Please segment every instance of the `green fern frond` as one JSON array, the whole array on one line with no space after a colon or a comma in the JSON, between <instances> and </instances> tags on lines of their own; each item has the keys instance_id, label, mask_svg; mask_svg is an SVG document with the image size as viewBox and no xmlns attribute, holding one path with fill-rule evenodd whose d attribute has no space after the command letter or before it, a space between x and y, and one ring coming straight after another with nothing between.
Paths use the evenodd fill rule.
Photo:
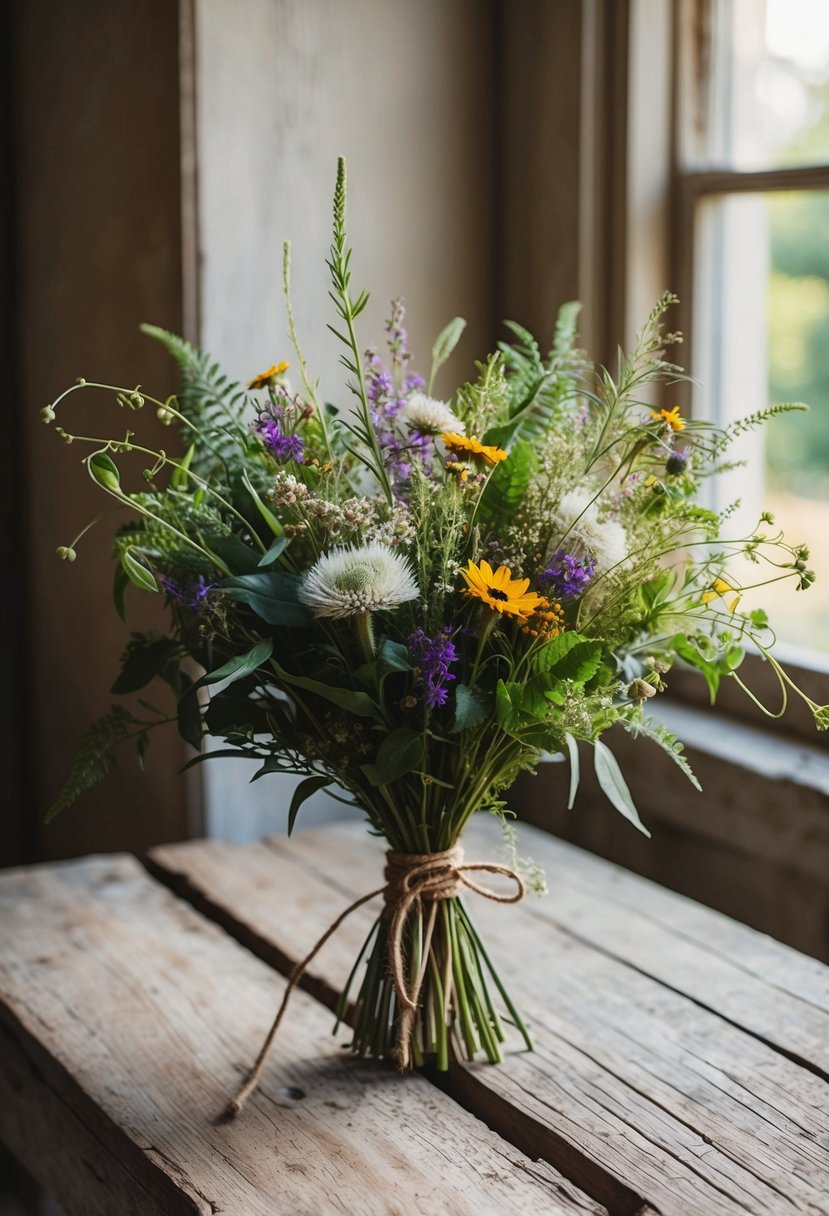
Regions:
<instances>
[{"instance_id":1,"label":"green fern frond","mask_svg":"<svg viewBox=\"0 0 829 1216\"><path fill-rule=\"evenodd\" d=\"M635 738L643 735L659 745L681 770L696 789L701 791L702 788L684 754L684 745L666 726L655 719L644 715L631 718L624 722L625 729Z\"/></svg>"},{"instance_id":2,"label":"green fern frond","mask_svg":"<svg viewBox=\"0 0 829 1216\"><path fill-rule=\"evenodd\" d=\"M728 425L717 440L712 444L708 451L709 458L714 459L723 453L735 439L765 424L773 418L792 412L807 412L810 408L806 404L798 402L776 403L755 412Z\"/></svg>"},{"instance_id":3,"label":"green fern frond","mask_svg":"<svg viewBox=\"0 0 829 1216\"><path fill-rule=\"evenodd\" d=\"M193 469L201 475L207 475L221 464L235 448L247 452L251 445L250 433L243 419L247 394L238 383L228 379L210 355L198 349L185 339L165 329L149 324L141 324L141 331L161 343L177 363L181 374L182 384L178 400L178 408L194 429L186 428L184 437L187 443L195 443Z\"/></svg>"},{"instance_id":4,"label":"green fern frond","mask_svg":"<svg viewBox=\"0 0 829 1216\"><path fill-rule=\"evenodd\" d=\"M108 713L94 723L84 732L64 786L45 814L45 823L51 822L58 813L72 805L82 794L96 785L111 771L116 762L113 749L130 737L130 728L136 724L134 716L123 706L113 705Z\"/></svg>"}]
</instances>

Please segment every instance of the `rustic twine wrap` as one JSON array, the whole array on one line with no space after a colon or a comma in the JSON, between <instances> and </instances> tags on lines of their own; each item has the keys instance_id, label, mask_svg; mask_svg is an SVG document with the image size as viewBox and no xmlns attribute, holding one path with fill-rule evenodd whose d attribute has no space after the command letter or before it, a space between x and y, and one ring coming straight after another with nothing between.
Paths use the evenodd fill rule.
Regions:
<instances>
[{"instance_id":1,"label":"rustic twine wrap","mask_svg":"<svg viewBox=\"0 0 829 1216\"><path fill-rule=\"evenodd\" d=\"M516 903L525 896L525 884L520 875L510 867L495 862L465 862L463 849L456 845L442 852L415 854L387 851L384 886L357 899L339 915L319 939L307 956L295 965L273 1023L246 1081L228 1105L227 1114L232 1117L238 1114L259 1083L266 1060L293 991L318 952L350 914L374 898L383 895L389 921L388 944L390 967L399 1005L397 1032L394 1055L402 1071L411 1066L411 1046L419 997L422 986L439 902L457 897L464 887L498 903ZM407 979L403 942L406 922L418 904L429 904L429 911L419 973ZM501 894L474 882L467 876L470 872L500 874L514 881L516 889L512 894ZM451 956L447 954L447 971L451 964ZM450 985L444 984L448 1000Z\"/></svg>"}]
</instances>

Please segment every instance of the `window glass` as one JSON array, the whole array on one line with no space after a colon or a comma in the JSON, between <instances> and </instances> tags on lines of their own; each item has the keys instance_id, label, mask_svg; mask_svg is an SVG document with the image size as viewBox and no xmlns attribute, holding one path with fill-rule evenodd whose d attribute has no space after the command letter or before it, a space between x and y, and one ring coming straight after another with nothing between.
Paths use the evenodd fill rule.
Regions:
<instances>
[{"instance_id":1,"label":"window glass","mask_svg":"<svg viewBox=\"0 0 829 1216\"><path fill-rule=\"evenodd\" d=\"M697 341L695 368L700 384L695 396L695 410L726 425L771 403L801 401L811 406L808 413L781 414L764 428L741 436L731 451L745 466L722 473L711 493L717 510L738 498L742 503L732 520L735 528L750 529L763 509L770 509L789 540L806 543L812 552L808 563L817 573L817 584L807 591L795 591L793 581L780 581L746 595L748 607L765 607L782 641L829 653L829 191L727 196L708 200L700 207L694 335ZM739 572L744 583L784 573L767 567L760 572L747 566Z\"/></svg>"},{"instance_id":2,"label":"window glass","mask_svg":"<svg viewBox=\"0 0 829 1216\"><path fill-rule=\"evenodd\" d=\"M691 5L691 26L686 48L691 88L686 96L693 99L686 117L686 160L698 166L746 170L829 163L829 0L695 0Z\"/></svg>"}]
</instances>

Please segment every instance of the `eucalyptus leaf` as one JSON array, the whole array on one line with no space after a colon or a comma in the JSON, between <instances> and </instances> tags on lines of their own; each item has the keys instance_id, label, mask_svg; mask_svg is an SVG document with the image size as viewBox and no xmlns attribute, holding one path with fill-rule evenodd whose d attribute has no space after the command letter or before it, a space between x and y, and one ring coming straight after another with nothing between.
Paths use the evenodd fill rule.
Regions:
<instances>
[{"instance_id":1,"label":"eucalyptus leaf","mask_svg":"<svg viewBox=\"0 0 829 1216\"><path fill-rule=\"evenodd\" d=\"M258 561L258 567L269 567L275 563L284 551L289 542L289 538L284 536L277 536L264 555Z\"/></svg>"},{"instance_id":2,"label":"eucalyptus leaf","mask_svg":"<svg viewBox=\"0 0 829 1216\"><path fill-rule=\"evenodd\" d=\"M614 807L640 831L649 839L651 834L641 821L630 792L613 753L599 738L594 741L594 765L596 776L600 786Z\"/></svg>"},{"instance_id":3,"label":"eucalyptus leaf","mask_svg":"<svg viewBox=\"0 0 829 1216\"><path fill-rule=\"evenodd\" d=\"M362 691L333 686L325 682L306 677L293 675L274 663L278 677L285 684L302 689L331 702L341 708L358 716L373 717L379 718L382 716L378 705L368 694Z\"/></svg>"},{"instance_id":4,"label":"eucalyptus leaf","mask_svg":"<svg viewBox=\"0 0 829 1216\"><path fill-rule=\"evenodd\" d=\"M580 780L580 763L577 742L571 734L566 733L564 737L568 752L570 767L570 777L567 807L568 811L573 808Z\"/></svg>"},{"instance_id":5,"label":"eucalyptus leaf","mask_svg":"<svg viewBox=\"0 0 829 1216\"><path fill-rule=\"evenodd\" d=\"M288 814L287 833L289 837L292 833L298 813L303 803L320 790L328 786L332 783L329 777L314 774L301 781L297 786L292 797Z\"/></svg>"},{"instance_id":6,"label":"eucalyptus leaf","mask_svg":"<svg viewBox=\"0 0 829 1216\"><path fill-rule=\"evenodd\" d=\"M303 626L311 623L311 616L307 608L298 599L300 580L298 576L288 572L272 571L239 576L226 580L221 584L224 591L234 600L248 604L263 621L271 625Z\"/></svg>"},{"instance_id":7,"label":"eucalyptus leaf","mask_svg":"<svg viewBox=\"0 0 829 1216\"><path fill-rule=\"evenodd\" d=\"M218 557L237 575L243 575L256 572L260 565L260 554L233 533L226 535L214 535L208 534L203 537L203 543L205 548Z\"/></svg>"},{"instance_id":8,"label":"eucalyptus leaf","mask_svg":"<svg viewBox=\"0 0 829 1216\"><path fill-rule=\"evenodd\" d=\"M265 639L256 644L251 650L242 655L233 657L220 667L202 677L200 684L209 685L226 680L232 682L240 679L254 672L270 658L273 650L273 639Z\"/></svg>"}]
</instances>

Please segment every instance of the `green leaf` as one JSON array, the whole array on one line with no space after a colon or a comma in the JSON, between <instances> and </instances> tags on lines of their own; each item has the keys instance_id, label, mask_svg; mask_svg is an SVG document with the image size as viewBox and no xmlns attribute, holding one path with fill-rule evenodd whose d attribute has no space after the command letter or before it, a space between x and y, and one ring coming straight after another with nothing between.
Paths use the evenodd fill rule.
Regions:
<instances>
[{"instance_id":1,"label":"green leaf","mask_svg":"<svg viewBox=\"0 0 829 1216\"><path fill-rule=\"evenodd\" d=\"M643 735L657 743L670 757L677 765L696 789L701 791L702 787L690 766L684 752L684 745L668 727L659 722L655 718L642 715L623 723L626 729L634 738Z\"/></svg>"},{"instance_id":2,"label":"green leaf","mask_svg":"<svg viewBox=\"0 0 829 1216\"><path fill-rule=\"evenodd\" d=\"M361 765L361 768L374 786L386 785L417 768L422 764L424 741L421 733L402 727L393 731L382 741L374 764Z\"/></svg>"},{"instance_id":3,"label":"green leaf","mask_svg":"<svg viewBox=\"0 0 829 1216\"><path fill-rule=\"evenodd\" d=\"M203 686L226 680L234 682L254 672L271 657L273 649L273 639L265 639L256 644L251 650L240 656L234 656L219 668L203 676L199 682Z\"/></svg>"},{"instance_id":4,"label":"green leaf","mask_svg":"<svg viewBox=\"0 0 829 1216\"><path fill-rule=\"evenodd\" d=\"M246 471L242 471L242 482L253 500L260 514L274 535L279 536L283 536L283 528L279 521L270 509L265 505L257 491L253 485Z\"/></svg>"},{"instance_id":5,"label":"green leaf","mask_svg":"<svg viewBox=\"0 0 829 1216\"><path fill-rule=\"evenodd\" d=\"M132 714L122 705L113 705L110 712L91 725L83 734L66 780L61 790L44 815L44 823L50 823L59 812L69 807L85 792L102 780L111 770L116 762L114 749L126 739L135 720Z\"/></svg>"},{"instance_id":6,"label":"green leaf","mask_svg":"<svg viewBox=\"0 0 829 1216\"><path fill-rule=\"evenodd\" d=\"M435 376L442 365L448 360L458 343L466 326L466 321L460 317L455 317L446 325L437 338L432 349L432 362L427 392L431 392Z\"/></svg>"},{"instance_id":7,"label":"green leaf","mask_svg":"<svg viewBox=\"0 0 829 1216\"><path fill-rule=\"evenodd\" d=\"M577 742L571 734L565 733L564 738L568 751L570 766L570 778L567 811L573 808L580 779L580 763Z\"/></svg>"},{"instance_id":8,"label":"green leaf","mask_svg":"<svg viewBox=\"0 0 829 1216\"><path fill-rule=\"evenodd\" d=\"M297 815L303 803L320 790L332 784L331 779L322 775L311 775L300 782L295 789L289 808L287 828L287 835L291 836Z\"/></svg>"},{"instance_id":9,"label":"green leaf","mask_svg":"<svg viewBox=\"0 0 829 1216\"><path fill-rule=\"evenodd\" d=\"M356 680L368 689L378 689L381 695L386 678L393 673L407 673L412 669L412 665L407 647L386 637L379 647L375 658L370 662L363 664L354 674Z\"/></svg>"},{"instance_id":10,"label":"green leaf","mask_svg":"<svg viewBox=\"0 0 829 1216\"><path fill-rule=\"evenodd\" d=\"M266 710L261 705L244 695L239 695L237 684L211 696L210 702L203 716L204 721L210 734L217 737L222 736L233 728L252 730L256 734L273 734Z\"/></svg>"},{"instance_id":11,"label":"green leaf","mask_svg":"<svg viewBox=\"0 0 829 1216\"><path fill-rule=\"evenodd\" d=\"M123 623L126 618L126 611L125 598L126 590L129 584L129 579L127 574L120 562L115 565L113 584L113 601L117 614Z\"/></svg>"},{"instance_id":12,"label":"green leaf","mask_svg":"<svg viewBox=\"0 0 829 1216\"><path fill-rule=\"evenodd\" d=\"M412 664L408 649L405 645L388 638L384 638L378 649L378 657L387 671L406 672L411 670Z\"/></svg>"},{"instance_id":13,"label":"green leaf","mask_svg":"<svg viewBox=\"0 0 829 1216\"><path fill-rule=\"evenodd\" d=\"M594 766L597 779L602 789L614 807L640 831L649 839L651 834L641 821L630 792L615 758L610 750L599 738L594 741Z\"/></svg>"},{"instance_id":14,"label":"green leaf","mask_svg":"<svg viewBox=\"0 0 829 1216\"><path fill-rule=\"evenodd\" d=\"M258 552L244 542L236 535L231 533L227 535L205 535L203 539L204 547L219 558L236 574L247 574L256 572L260 565Z\"/></svg>"},{"instance_id":15,"label":"green leaf","mask_svg":"<svg viewBox=\"0 0 829 1216\"><path fill-rule=\"evenodd\" d=\"M558 680L568 679L583 684L594 675L601 664L602 656L602 642L587 639L575 632L565 631L549 641L535 656L534 667L537 672L555 675Z\"/></svg>"},{"instance_id":16,"label":"green leaf","mask_svg":"<svg viewBox=\"0 0 829 1216\"><path fill-rule=\"evenodd\" d=\"M178 462L178 466L172 472L170 483L173 489L184 491L188 491L190 480L188 474L196 449L195 443L191 444L182 460Z\"/></svg>"},{"instance_id":17,"label":"green leaf","mask_svg":"<svg viewBox=\"0 0 829 1216\"><path fill-rule=\"evenodd\" d=\"M712 662L702 654L698 648L684 634L676 634L671 641L671 646L677 655L688 664L702 673L708 687L710 702L713 706L715 702L722 674L716 663Z\"/></svg>"},{"instance_id":18,"label":"green leaf","mask_svg":"<svg viewBox=\"0 0 829 1216\"><path fill-rule=\"evenodd\" d=\"M177 710L178 729L182 738L197 750L201 750L203 738L203 725L197 687L194 683L179 700Z\"/></svg>"},{"instance_id":19,"label":"green leaf","mask_svg":"<svg viewBox=\"0 0 829 1216\"><path fill-rule=\"evenodd\" d=\"M271 625L303 626L311 623L311 614L298 598L300 577L288 572L272 571L234 577L223 581L222 587L232 599L248 604L263 621Z\"/></svg>"},{"instance_id":20,"label":"green leaf","mask_svg":"<svg viewBox=\"0 0 829 1216\"><path fill-rule=\"evenodd\" d=\"M361 691L334 686L322 681L294 675L286 671L274 661L274 667L281 681L290 686L303 689L359 716L372 717L381 717L380 709L371 697Z\"/></svg>"},{"instance_id":21,"label":"green leaf","mask_svg":"<svg viewBox=\"0 0 829 1216\"><path fill-rule=\"evenodd\" d=\"M159 587L151 570L135 557L133 548L125 548L121 555L121 563L130 582L146 592L159 592Z\"/></svg>"},{"instance_id":22,"label":"green leaf","mask_svg":"<svg viewBox=\"0 0 829 1216\"><path fill-rule=\"evenodd\" d=\"M277 536L265 554L258 560L258 567L267 567L273 565L283 553L289 542L289 538L285 536Z\"/></svg>"},{"instance_id":23,"label":"green leaf","mask_svg":"<svg viewBox=\"0 0 829 1216\"><path fill-rule=\"evenodd\" d=\"M162 638L149 641L142 634L134 634L120 673L111 689L112 693L118 695L128 694L142 689L163 670L169 661L181 653L181 644L174 639Z\"/></svg>"},{"instance_id":24,"label":"green leaf","mask_svg":"<svg viewBox=\"0 0 829 1216\"><path fill-rule=\"evenodd\" d=\"M493 520L510 519L524 499L531 479L535 461L533 445L526 441L521 441L511 450L507 459L498 464L491 475L484 492L481 502L480 509L484 518ZM486 442L499 443L496 432L488 432L485 438Z\"/></svg>"},{"instance_id":25,"label":"green leaf","mask_svg":"<svg viewBox=\"0 0 829 1216\"><path fill-rule=\"evenodd\" d=\"M477 686L470 687L463 684L458 684L455 691L455 712L453 721L449 733L458 733L476 726L485 721L491 712L490 697Z\"/></svg>"},{"instance_id":26,"label":"green leaf","mask_svg":"<svg viewBox=\"0 0 829 1216\"><path fill-rule=\"evenodd\" d=\"M88 459L87 465L91 478L103 488L120 496L122 492L121 488L119 471L113 460L104 452L97 452Z\"/></svg>"}]
</instances>

